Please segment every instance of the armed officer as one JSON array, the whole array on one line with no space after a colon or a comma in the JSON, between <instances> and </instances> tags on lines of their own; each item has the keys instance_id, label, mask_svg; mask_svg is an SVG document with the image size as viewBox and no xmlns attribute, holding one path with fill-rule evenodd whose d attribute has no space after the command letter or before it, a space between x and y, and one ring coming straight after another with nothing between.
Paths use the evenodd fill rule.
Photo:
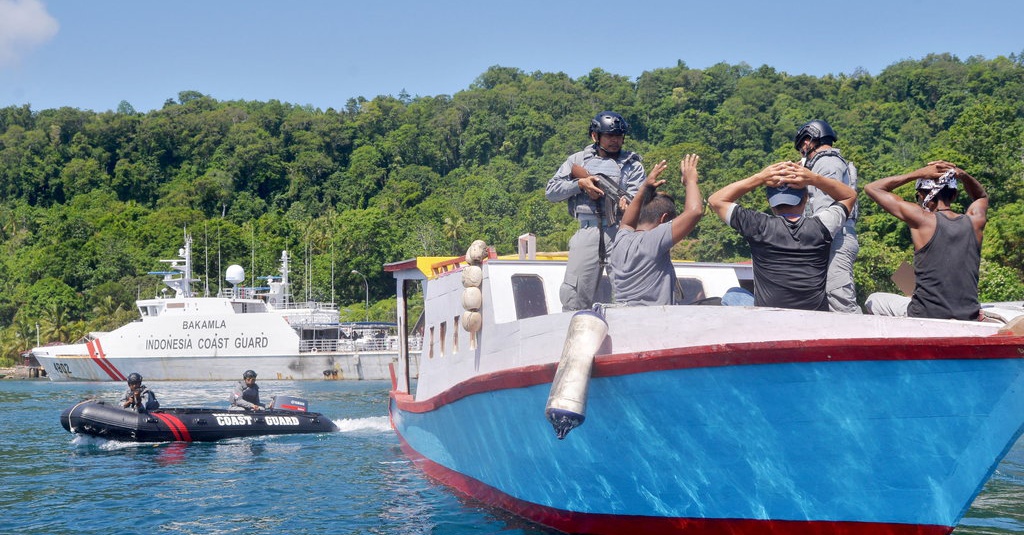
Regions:
<instances>
[{"instance_id":1,"label":"armed officer","mask_svg":"<svg viewBox=\"0 0 1024 535\"><path fill-rule=\"evenodd\" d=\"M154 393L144 385L142 383L143 378L140 374L132 372L127 378L127 389L125 395L120 399L123 408L133 409L138 412L143 413L160 408L159 404Z\"/></svg>"},{"instance_id":2,"label":"armed officer","mask_svg":"<svg viewBox=\"0 0 1024 535\"><path fill-rule=\"evenodd\" d=\"M569 254L564 279L560 289L560 298L564 311L589 309L596 301L610 302L610 286L601 284L605 264L613 245L620 216L647 177L639 154L621 149L630 126L620 114L604 110L591 120L589 131L592 144L569 156L547 183L546 198L552 202L567 201L569 214L577 220L579 227L569 242ZM608 189L625 191L624 196ZM600 183L602 178L606 179L604 189Z\"/></svg>"}]
</instances>

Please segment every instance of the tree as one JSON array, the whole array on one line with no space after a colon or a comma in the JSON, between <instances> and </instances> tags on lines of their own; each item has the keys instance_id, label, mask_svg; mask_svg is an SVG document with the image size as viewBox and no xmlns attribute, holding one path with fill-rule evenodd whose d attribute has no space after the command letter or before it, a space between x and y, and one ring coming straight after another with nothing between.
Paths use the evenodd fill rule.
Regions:
<instances>
[{"instance_id":1,"label":"tree","mask_svg":"<svg viewBox=\"0 0 1024 535\"><path fill-rule=\"evenodd\" d=\"M511 66L491 66L466 88L451 95L353 97L338 111L276 101L218 101L196 90L181 91L161 109L139 114L124 100L116 110L99 113L66 107L38 111L26 106L0 108L0 288L0 332L40 321L48 314L59 337L103 326L105 318L134 313L130 301L93 295L108 283L151 295L160 283L144 274L179 248L183 229L209 228L224 263L255 263L255 273L273 273L281 249L302 253L310 242L310 278L297 277L297 291L325 292L332 285L348 293L341 298L361 303L363 294L341 277L328 281L329 265L366 272L375 298L392 293L379 269L382 263L419 254L461 254L472 239L485 239L504 254L514 252L517 235L535 232L540 250L563 251L577 227L562 203L549 203L542 194L547 181L566 156L588 143L588 123L595 112L614 108L632 123L627 148L640 152L648 167L662 158L674 163L687 151L701 154L701 188L705 195L772 162L796 159L791 137L799 125L812 118L827 118L841 135L836 145L857 164L862 182L907 171L939 157L961 165L984 183L992 199L983 252L982 293L986 296L1013 295L1024 265L1024 196L1024 63L1019 56L959 59L946 53L895 63L875 77L866 72L825 76L791 75L768 66L722 63L699 70L682 63L644 72L636 80L597 68L575 80L560 72L527 72ZM889 275L913 254L906 226L862 198L859 229L862 252L854 273L861 292L890 288ZM693 234L672 253L678 258L714 261L749 259L746 243L714 217L705 217ZM78 296L79 306L47 307L27 299L34 286L50 279L61 281ZM682 194L670 175L667 192ZM751 197L752 206L766 208L763 197Z\"/></svg>"}]
</instances>

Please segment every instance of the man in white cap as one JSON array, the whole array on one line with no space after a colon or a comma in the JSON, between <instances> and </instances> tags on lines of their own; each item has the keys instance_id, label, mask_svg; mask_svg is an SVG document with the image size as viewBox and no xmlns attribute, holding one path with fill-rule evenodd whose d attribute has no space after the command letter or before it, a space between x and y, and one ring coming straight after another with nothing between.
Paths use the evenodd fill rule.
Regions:
<instances>
[{"instance_id":1,"label":"man in white cap","mask_svg":"<svg viewBox=\"0 0 1024 535\"><path fill-rule=\"evenodd\" d=\"M873 314L945 319L976 320L979 316L978 284L983 230L987 221L988 198L984 187L972 176L949 162L936 161L909 173L880 179L865 186L865 193L885 210L909 225L914 249L915 290L912 297L883 293L874 293L868 297L864 307ZM964 215L954 212L950 205L956 200L961 182L972 200ZM910 202L893 193L896 188L915 180L917 203Z\"/></svg>"},{"instance_id":2,"label":"man in white cap","mask_svg":"<svg viewBox=\"0 0 1024 535\"><path fill-rule=\"evenodd\" d=\"M756 174L726 186L709 197L708 203L723 221L738 231L750 245L753 262L755 305L808 310L829 311L826 290L826 280L831 242L846 220L856 201L856 191L839 181L823 177L795 162L781 162L767 167ZM765 186L772 215L738 206L735 201L761 186ZM811 216L804 216L808 186L814 186L835 200L828 208Z\"/></svg>"}]
</instances>

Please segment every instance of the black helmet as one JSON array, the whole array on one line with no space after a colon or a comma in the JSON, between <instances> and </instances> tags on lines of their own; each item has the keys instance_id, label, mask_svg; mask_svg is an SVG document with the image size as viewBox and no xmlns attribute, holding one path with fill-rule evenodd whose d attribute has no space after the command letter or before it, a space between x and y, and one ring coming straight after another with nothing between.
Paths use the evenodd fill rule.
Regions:
<instances>
[{"instance_id":1,"label":"black helmet","mask_svg":"<svg viewBox=\"0 0 1024 535\"><path fill-rule=\"evenodd\" d=\"M131 373L127 378L127 384L141 384L143 379L139 373Z\"/></svg>"},{"instance_id":2,"label":"black helmet","mask_svg":"<svg viewBox=\"0 0 1024 535\"><path fill-rule=\"evenodd\" d=\"M243 374L243 379L256 378L257 376L256 372L250 369L251 370L246 370Z\"/></svg>"},{"instance_id":3,"label":"black helmet","mask_svg":"<svg viewBox=\"0 0 1024 535\"><path fill-rule=\"evenodd\" d=\"M629 125L621 115L617 113L609 111L603 111L595 116L592 120L589 131L591 133L620 135L624 135L628 133Z\"/></svg>"},{"instance_id":4,"label":"black helmet","mask_svg":"<svg viewBox=\"0 0 1024 535\"><path fill-rule=\"evenodd\" d=\"M794 145L797 150L800 150L800 146L804 139L808 138L821 143L831 145L839 138L830 125L825 120L812 120L799 128L794 138Z\"/></svg>"}]
</instances>

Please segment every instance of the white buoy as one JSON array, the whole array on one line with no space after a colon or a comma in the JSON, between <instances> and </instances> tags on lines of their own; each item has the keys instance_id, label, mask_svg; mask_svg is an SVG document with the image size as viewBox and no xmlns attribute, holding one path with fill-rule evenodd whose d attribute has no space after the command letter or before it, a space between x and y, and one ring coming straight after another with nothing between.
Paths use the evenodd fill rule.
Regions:
<instances>
[{"instance_id":1,"label":"white buoy","mask_svg":"<svg viewBox=\"0 0 1024 535\"><path fill-rule=\"evenodd\" d=\"M464 311L461 316L461 325L467 332L474 333L478 332L482 326L482 316L480 312L476 311Z\"/></svg>"},{"instance_id":2,"label":"white buoy","mask_svg":"<svg viewBox=\"0 0 1024 535\"><path fill-rule=\"evenodd\" d=\"M602 315L590 310L575 312L570 321L562 355L553 380L546 407L545 415L553 427L558 438L562 439L574 428L582 424L585 418L587 397L592 366L594 357L606 337L608 327Z\"/></svg>"},{"instance_id":3,"label":"white buoy","mask_svg":"<svg viewBox=\"0 0 1024 535\"><path fill-rule=\"evenodd\" d=\"M480 265L487 256L488 254L487 244L482 240L475 240L469 247L465 256L467 263L471 265Z\"/></svg>"},{"instance_id":4,"label":"white buoy","mask_svg":"<svg viewBox=\"0 0 1024 535\"><path fill-rule=\"evenodd\" d=\"M480 287L482 282L482 269L480 266L472 265L467 265L462 270L462 282L464 287Z\"/></svg>"},{"instance_id":5,"label":"white buoy","mask_svg":"<svg viewBox=\"0 0 1024 535\"><path fill-rule=\"evenodd\" d=\"M482 304L482 293L480 289L476 287L467 287L469 288L464 288L462 296L462 303L464 310L471 311L480 311Z\"/></svg>"}]
</instances>

